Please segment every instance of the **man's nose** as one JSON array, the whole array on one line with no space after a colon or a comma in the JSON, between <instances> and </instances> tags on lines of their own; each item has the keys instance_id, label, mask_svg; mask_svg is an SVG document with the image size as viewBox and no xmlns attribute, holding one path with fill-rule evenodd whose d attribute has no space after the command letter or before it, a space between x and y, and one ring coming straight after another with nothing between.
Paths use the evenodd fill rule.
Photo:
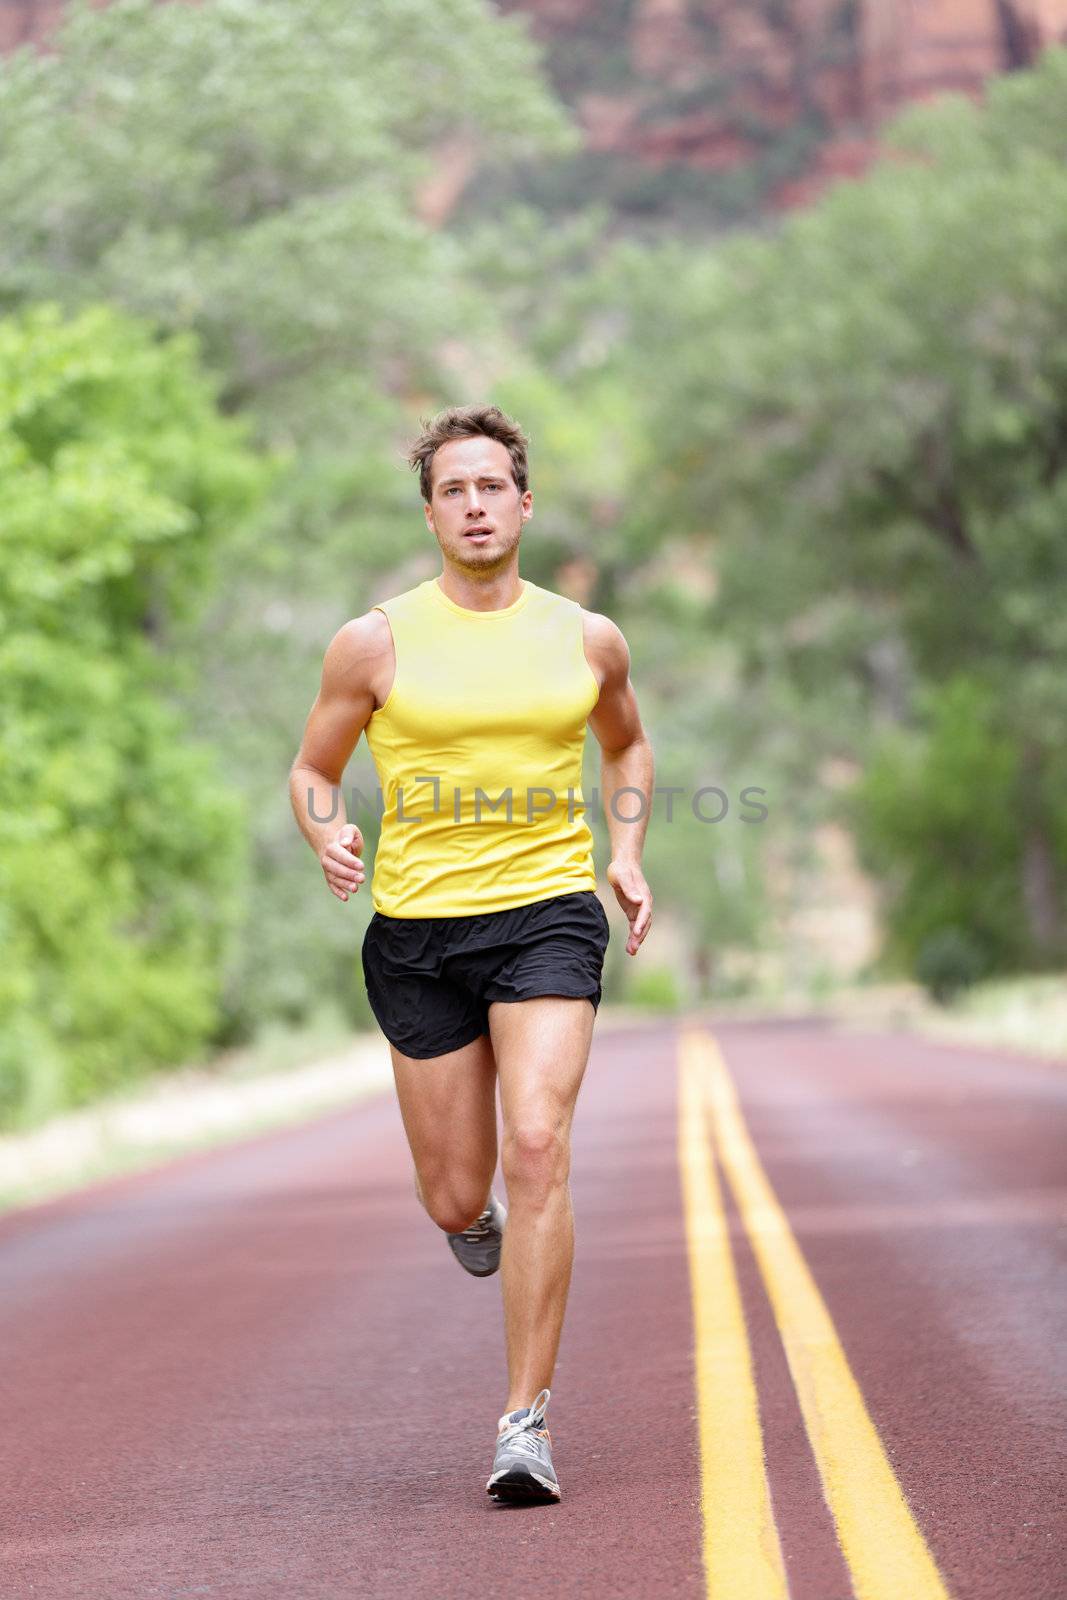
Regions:
<instances>
[{"instance_id":1,"label":"man's nose","mask_svg":"<svg viewBox=\"0 0 1067 1600\"><path fill-rule=\"evenodd\" d=\"M466 511L468 515L474 512L480 512L481 509L479 491L473 486L468 490L467 497Z\"/></svg>"}]
</instances>

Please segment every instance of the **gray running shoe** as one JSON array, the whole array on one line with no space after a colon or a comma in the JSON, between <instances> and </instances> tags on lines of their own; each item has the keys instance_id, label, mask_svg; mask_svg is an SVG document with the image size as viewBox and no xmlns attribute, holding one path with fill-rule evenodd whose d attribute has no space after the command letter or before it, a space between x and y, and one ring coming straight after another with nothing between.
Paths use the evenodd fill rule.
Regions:
<instances>
[{"instance_id":1,"label":"gray running shoe","mask_svg":"<svg viewBox=\"0 0 1067 1600\"><path fill-rule=\"evenodd\" d=\"M449 1244L458 1261L472 1275L482 1277L494 1274L499 1269L504 1226L508 1215L505 1208L491 1193L488 1205L481 1215L466 1229L459 1233L447 1235Z\"/></svg>"},{"instance_id":2,"label":"gray running shoe","mask_svg":"<svg viewBox=\"0 0 1067 1600\"><path fill-rule=\"evenodd\" d=\"M542 1423L551 1392L543 1388L530 1406L501 1416L492 1472L486 1486L488 1494L497 1500L518 1503L554 1503L560 1501L560 1489L552 1463L550 1433Z\"/></svg>"}]
</instances>

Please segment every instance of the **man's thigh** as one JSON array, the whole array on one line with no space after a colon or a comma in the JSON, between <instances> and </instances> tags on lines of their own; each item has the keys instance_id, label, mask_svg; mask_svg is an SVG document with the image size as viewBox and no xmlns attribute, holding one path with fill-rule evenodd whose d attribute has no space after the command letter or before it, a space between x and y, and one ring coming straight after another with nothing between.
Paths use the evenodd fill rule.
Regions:
<instances>
[{"instance_id":1,"label":"man's thigh","mask_svg":"<svg viewBox=\"0 0 1067 1600\"><path fill-rule=\"evenodd\" d=\"M490 1033L497 1066L505 1133L518 1128L545 1130L547 1126L568 1135L578 1094L587 1064L596 1012L589 999L548 995L515 1002L493 1001L489 1006Z\"/></svg>"},{"instance_id":2,"label":"man's thigh","mask_svg":"<svg viewBox=\"0 0 1067 1600\"><path fill-rule=\"evenodd\" d=\"M418 1174L428 1182L438 1170L479 1171L486 1167L488 1183L496 1164L496 1063L490 1035L483 1034L462 1048L431 1058L408 1058L391 1044L390 1049L401 1116Z\"/></svg>"}]
</instances>

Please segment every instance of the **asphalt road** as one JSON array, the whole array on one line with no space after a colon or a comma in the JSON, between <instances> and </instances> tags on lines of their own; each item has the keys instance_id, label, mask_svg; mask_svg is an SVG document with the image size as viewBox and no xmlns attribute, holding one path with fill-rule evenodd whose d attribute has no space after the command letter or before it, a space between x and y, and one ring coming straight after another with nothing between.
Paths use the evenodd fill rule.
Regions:
<instances>
[{"instance_id":1,"label":"asphalt road","mask_svg":"<svg viewBox=\"0 0 1067 1600\"><path fill-rule=\"evenodd\" d=\"M390 1097L0 1218L1 1593L5 1599L168 1597L714 1596L716 1600L1060 1600L1067 1596L1067 1065L810 1024L696 1024L598 1033L576 1120L573 1181L579 1253L549 1418L564 1499L559 1507L498 1507L483 1492L505 1390L498 1281L467 1278L415 1201L399 1116Z\"/></svg>"}]
</instances>

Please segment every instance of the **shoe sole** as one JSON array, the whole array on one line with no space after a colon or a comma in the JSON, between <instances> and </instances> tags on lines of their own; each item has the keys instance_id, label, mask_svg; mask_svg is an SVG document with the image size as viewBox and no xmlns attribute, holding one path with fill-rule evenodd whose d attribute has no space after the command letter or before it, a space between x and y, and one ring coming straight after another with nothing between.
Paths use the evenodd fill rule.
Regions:
<instances>
[{"instance_id":1,"label":"shoe sole","mask_svg":"<svg viewBox=\"0 0 1067 1600\"><path fill-rule=\"evenodd\" d=\"M499 1260L492 1266L487 1269L481 1270L473 1269L464 1262L454 1248L450 1245L453 1255L462 1269L470 1275L479 1278L484 1278L496 1274L499 1269Z\"/></svg>"},{"instance_id":2,"label":"shoe sole","mask_svg":"<svg viewBox=\"0 0 1067 1600\"><path fill-rule=\"evenodd\" d=\"M512 1470L496 1480L491 1480L487 1485L487 1493L493 1498L504 1502L530 1504L557 1504L561 1498L558 1487L553 1490L532 1475L516 1470Z\"/></svg>"}]
</instances>

